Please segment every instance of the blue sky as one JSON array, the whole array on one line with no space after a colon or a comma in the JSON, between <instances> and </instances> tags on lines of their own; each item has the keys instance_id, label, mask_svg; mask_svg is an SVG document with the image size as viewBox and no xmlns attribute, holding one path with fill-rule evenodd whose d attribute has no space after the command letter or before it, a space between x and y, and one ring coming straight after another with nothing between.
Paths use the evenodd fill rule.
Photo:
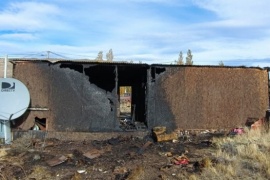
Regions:
<instances>
[{"instance_id":1,"label":"blue sky","mask_svg":"<svg viewBox=\"0 0 270 180\"><path fill-rule=\"evenodd\" d=\"M0 56L4 57L7 53L11 57L36 57L41 58L49 51L71 59L95 59L99 51L103 51L103 56L106 60L106 53L112 48L115 61L128 61L148 63L172 63L178 59L179 52L182 51L185 57L188 49L192 50L194 64L203 65L217 65L222 60L225 65L270 66L270 4L268 0L191 0L100 0L96 1L82 0L33 0L29 1L19 0L0 1Z\"/></svg>"}]
</instances>

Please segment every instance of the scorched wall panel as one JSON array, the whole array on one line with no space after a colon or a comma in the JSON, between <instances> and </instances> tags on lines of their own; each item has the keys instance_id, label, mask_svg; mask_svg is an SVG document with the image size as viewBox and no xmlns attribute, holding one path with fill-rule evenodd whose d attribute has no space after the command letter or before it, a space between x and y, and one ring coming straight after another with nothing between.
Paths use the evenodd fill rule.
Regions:
<instances>
[{"instance_id":1,"label":"scorched wall panel","mask_svg":"<svg viewBox=\"0 0 270 180\"><path fill-rule=\"evenodd\" d=\"M13 77L23 82L27 87L29 91L30 95L30 99L31 99L29 107L36 108L49 108L49 103L51 83L50 68L48 64L48 63L37 62L33 63L26 62L22 62L20 63L16 63L14 66ZM14 122L19 128L26 130L28 130L33 127L35 122L35 118L46 118L48 121L51 120L50 113L50 111L30 111L28 110L25 115L24 115Z\"/></svg>"},{"instance_id":2,"label":"scorched wall panel","mask_svg":"<svg viewBox=\"0 0 270 180\"><path fill-rule=\"evenodd\" d=\"M52 83L51 104L53 111L53 120L50 124L51 130L56 131L73 131L82 132L105 131L109 131L116 130L117 125L116 124L116 108L111 107L114 102L117 98L111 93L104 90L98 87L94 84L89 81L89 77L83 73L83 65L81 65L82 69L82 72L78 72L77 70L71 69L67 67L63 68L58 64L52 66Z\"/></svg>"},{"instance_id":3,"label":"scorched wall panel","mask_svg":"<svg viewBox=\"0 0 270 180\"><path fill-rule=\"evenodd\" d=\"M28 130L34 126L35 118L46 118L47 131L64 131L83 132L106 131L115 131L119 130L119 123L116 116L117 107L116 106L118 99L116 92L116 87L111 93L97 86L89 81L89 76L84 74L84 63L67 63L63 64L59 63L53 64L49 62L39 61L21 61L15 63L14 73L14 77L22 81L28 88L30 93L31 101L30 107L39 108L48 108L48 111L37 111L33 110L29 111L16 122L16 127L26 130ZM114 81L110 83L115 83Z\"/></svg>"},{"instance_id":4,"label":"scorched wall panel","mask_svg":"<svg viewBox=\"0 0 270 180\"><path fill-rule=\"evenodd\" d=\"M198 67L167 67L166 71L156 76L155 81L150 83L149 98L148 107L155 109L149 111L149 121L150 127L165 124L171 124L175 123L175 128L186 129L192 129L231 128L243 125L248 117L263 117L268 106L268 74L266 70L251 68L240 68Z\"/></svg>"}]
</instances>

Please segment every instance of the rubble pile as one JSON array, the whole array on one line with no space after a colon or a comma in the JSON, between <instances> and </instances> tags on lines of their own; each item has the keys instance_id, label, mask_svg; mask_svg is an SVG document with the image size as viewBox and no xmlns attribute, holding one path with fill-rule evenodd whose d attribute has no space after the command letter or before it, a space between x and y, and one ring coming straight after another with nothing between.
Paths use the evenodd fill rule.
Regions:
<instances>
[{"instance_id":1,"label":"rubble pile","mask_svg":"<svg viewBox=\"0 0 270 180\"><path fill-rule=\"evenodd\" d=\"M105 140L62 141L55 139L36 139L29 136L24 138L23 143L27 142L27 146L22 148L19 139L7 148L6 145L2 145L0 149L6 148L1 157L0 166L1 170L0 175L6 179L42 179L145 179L174 178L179 177L186 173L192 174L197 172L200 167L196 167L204 155L209 153L210 146L207 147L200 143L184 141L176 135L166 134L166 128L159 132L155 131L156 134L150 134L145 137L121 136L115 137ZM163 138L158 137L156 142L156 136L165 135Z\"/></svg>"},{"instance_id":2,"label":"rubble pile","mask_svg":"<svg viewBox=\"0 0 270 180\"><path fill-rule=\"evenodd\" d=\"M230 135L234 136L244 134L246 130L242 127L236 127L227 133L214 130L205 130L201 131L195 130L190 131L186 130L177 130L173 132L168 132L166 127L161 126L153 128L146 137L126 136L118 136L103 140L62 141L57 139L48 138L42 139L37 139L30 136L26 136L16 140L10 145L0 145L0 179L57 179L61 180L68 179L76 180L85 179L113 179L117 180L128 179L186 179L190 176L196 174L200 174L204 168L209 167L221 162L221 160L214 159L215 148L212 143L212 137L222 137ZM250 129L254 130L263 129L265 123L264 119L249 119L246 124Z\"/></svg>"}]
</instances>

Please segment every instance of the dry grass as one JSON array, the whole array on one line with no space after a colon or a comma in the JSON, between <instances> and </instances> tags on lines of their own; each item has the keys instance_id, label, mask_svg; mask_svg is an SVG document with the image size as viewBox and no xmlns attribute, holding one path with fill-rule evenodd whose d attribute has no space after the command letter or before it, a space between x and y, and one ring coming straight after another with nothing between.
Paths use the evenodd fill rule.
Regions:
<instances>
[{"instance_id":1,"label":"dry grass","mask_svg":"<svg viewBox=\"0 0 270 180\"><path fill-rule=\"evenodd\" d=\"M196 176L196 179L270 179L270 133L263 132L256 130L257 131L252 130L250 131L246 129L246 133L242 135L238 135L234 137L227 137L218 139L214 139L213 141L217 148L217 152L214 154L215 158L214 163L208 167L204 168L200 175Z\"/></svg>"},{"instance_id":2,"label":"dry grass","mask_svg":"<svg viewBox=\"0 0 270 180\"><path fill-rule=\"evenodd\" d=\"M13 151L22 151L20 152L26 151L30 148L33 148L33 137L29 134L27 134L13 141L12 146L11 146Z\"/></svg>"}]
</instances>

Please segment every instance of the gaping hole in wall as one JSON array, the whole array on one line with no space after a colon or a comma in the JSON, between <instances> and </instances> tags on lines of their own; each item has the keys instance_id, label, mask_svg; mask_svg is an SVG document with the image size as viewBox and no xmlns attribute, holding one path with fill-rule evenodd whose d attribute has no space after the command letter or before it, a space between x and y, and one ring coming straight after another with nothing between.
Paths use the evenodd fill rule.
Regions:
<instances>
[{"instance_id":1,"label":"gaping hole in wall","mask_svg":"<svg viewBox=\"0 0 270 180\"><path fill-rule=\"evenodd\" d=\"M85 73L89 78L90 83L92 83L99 87L100 88L105 90L106 91L112 92L115 87L115 75L114 70L115 72L115 68L114 66L102 65L94 65L96 66L91 66L87 68L84 69Z\"/></svg>"},{"instance_id":2,"label":"gaping hole in wall","mask_svg":"<svg viewBox=\"0 0 270 180\"><path fill-rule=\"evenodd\" d=\"M159 67L151 67L151 82L155 82L156 76L156 74L160 74L165 71L166 71L166 69L162 67L163 68Z\"/></svg>"},{"instance_id":3,"label":"gaping hole in wall","mask_svg":"<svg viewBox=\"0 0 270 180\"><path fill-rule=\"evenodd\" d=\"M83 73L83 66L79 64L62 64L61 63L60 68L67 68L77 71L81 73Z\"/></svg>"},{"instance_id":4,"label":"gaping hole in wall","mask_svg":"<svg viewBox=\"0 0 270 180\"><path fill-rule=\"evenodd\" d=\"M166 70L163 66L162 68L160 67L156 67L155 69L156 71L155 72L156 74L160 74Z\"/></svg>"},{"instance_id":5,"label":"gaping hole in wall","mask_svg":"<svg viewBox=\"0 0 270 180\"><path fill-rule=\"evenodd\" d=\"M147 126L145 114L146 109L145 105L146 105L145 99L146 95L147 71L147 67L140 66L136 66L132 65L134 66L118 66L118 93L120 101L120 114L119 119L121 124L121 128L126 131L131 130L146 129ZM121 111L121 95L123 100L123 92L121 92L124 88L125 92L126 92L126 96L130 95L130 108L125 110L130 110L124 114L124 110Z\"/></svg>"},{"instance_id":6,"label":"gaping hole in wall","mask_svg":"<svg viewBox=\"0 0 270 180\"><path fill-rule=\"evenodd\" d=\"M35 123L33 127L30 129L34 130L37 130L46 131L46 118L43 118L35 117Z\"/></svg>"}]
</instances>

